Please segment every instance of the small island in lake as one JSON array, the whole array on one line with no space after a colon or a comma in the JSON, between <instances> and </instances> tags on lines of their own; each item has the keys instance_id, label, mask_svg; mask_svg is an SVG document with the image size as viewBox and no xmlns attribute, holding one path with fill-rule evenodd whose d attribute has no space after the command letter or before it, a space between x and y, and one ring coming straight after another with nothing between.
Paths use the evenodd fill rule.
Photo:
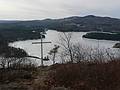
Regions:
<instances>
[{"instance_id":1,"label":"small island in lake","mask_svg":"<svg viewBox=\"0 0 120 90\"><path fill-rule=\"evenodd\" d=\"M83 38L95 39L102 40L109 40L120 41L120 33L116 33L104 32L90 32L88 33L84 35L83 34Z\"/></svg>"},{"instance_id":2,"label":"small island in lake","mask_svg":"<svg viewBox=\"0 0 120 90\"><path fill-rule=\"evenodd\" d=\"M116 43L113 47L114 48L120 48L120 43Z\"/></svg>"}]
</instances>

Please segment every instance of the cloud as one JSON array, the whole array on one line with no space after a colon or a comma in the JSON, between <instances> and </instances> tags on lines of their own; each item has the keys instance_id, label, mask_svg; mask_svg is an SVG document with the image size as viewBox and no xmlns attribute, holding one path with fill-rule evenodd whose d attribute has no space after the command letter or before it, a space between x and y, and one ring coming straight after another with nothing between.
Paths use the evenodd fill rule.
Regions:
<instances>
[{"instance_id":1,"label":"cloud","mask_svg":"<svg viewBox=\"0 0 120 90\"><path fill-rule=\"evenodd\" d=\"M120 19L120 13L118 11L120 8L120 0L0 0L0 19L35 19L52 18L59 18L68 16L79 15L86 15L90 14L111 16L114 17L119 17Z\"/></svg>"}]
</instances>

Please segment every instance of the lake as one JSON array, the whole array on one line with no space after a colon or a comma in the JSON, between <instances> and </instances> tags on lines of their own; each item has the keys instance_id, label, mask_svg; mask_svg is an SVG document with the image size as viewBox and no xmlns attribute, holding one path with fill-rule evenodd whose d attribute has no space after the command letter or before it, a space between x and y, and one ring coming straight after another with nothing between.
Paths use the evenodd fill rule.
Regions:
<instances>
[{"instance_id":1,"label":"lake","mask_svg":"<svg viewBox=\"0 0 120 90\"><path fill-rule=\"evenodd\" d=\"M82 38L83 35L87 33L88 32L71 32L72 34L72 39L71 39L73 43L80 43L81 45L82 46L87 47L98 48L98 47L102 49L102 48L106 49L111 48L112 50L113 45L116 43L118 43L118 41L100 40L90 39ZM12 43L9 44L10 46L18 48L24 49L29 55L36 56L40 57L40 44L31 44L34 42L40 42L40 39L36 40L33 40L19 41ZM46 38L42 41L49 41L53 43L50 43L44 44L44 56L47 56L49 52L54 46L55 44L59 44L60 40L60 35L64 34L62 32L58 32L54 30L48 30L46 33ZM44 64L47 65L51 65L52 63L52 61L45 61ZM37 63L40 64L40 60L37 60ZM60 62L59 59L57 60L58 64Z\"/></svg>"}]
</instances>

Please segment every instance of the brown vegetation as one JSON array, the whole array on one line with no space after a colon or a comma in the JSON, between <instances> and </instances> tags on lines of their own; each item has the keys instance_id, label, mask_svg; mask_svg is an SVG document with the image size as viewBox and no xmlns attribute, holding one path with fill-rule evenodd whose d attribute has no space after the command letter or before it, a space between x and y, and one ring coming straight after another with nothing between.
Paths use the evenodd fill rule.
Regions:
<instances>
[{"instance_id":1,"label":"brown vegetation","mask_svg":"<svg viewBox=\"0 0 120 90\"><path fill-rule=\"evenodd\" d=\"M106 62L84 62L71 63L61 64L55 64L51 66L43 67L38 67L36 68L32 66L27 66L23 68L22 65L20 69L10 69L2 70L1 68L0 80L0 87L2 87L1 85L5 85L6 87L9 86L9 87L7 88L13 87L17 88L14 90L120 90L120 59L115 59L117 60L113 60ZM4 89L1 90L9 90L4 88ZM12 90L14 89L9 89ZM9 85L11 85L10 87ZM17 87L18 86L20 87Z\"/></svg>"},{"instance_id":2,"label":"brown vegetation","mask_svg":"<svg viewBox=\"0 0 120 90\"><path fill-rule=\"evenodd\" d=\"M48 83L47 82L48 86L52 85L50 86L58 87L63 86L67 88L70 88L70 90L120 90L120 61L118 60L113 60L115 61L110 61L106 63L91 63L93 62L81 63L83 62L74 64L73 63L57 65L52 66L52 68L56 68L49 74L49 79L47 79Z\"/></svg>"}]
</instances>

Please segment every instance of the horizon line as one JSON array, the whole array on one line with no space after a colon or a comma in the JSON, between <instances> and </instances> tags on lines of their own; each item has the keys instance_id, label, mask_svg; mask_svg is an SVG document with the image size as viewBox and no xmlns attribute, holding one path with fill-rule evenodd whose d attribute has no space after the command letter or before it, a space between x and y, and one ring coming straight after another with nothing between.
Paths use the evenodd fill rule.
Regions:
<instances>
[{"instance_id":1,"label":"horizon line","mask_svg":"<svg viewBox=\"0 0 120 90\"><path fill-rule=\"evenodd\" d=\"M52 18L49 17L48 19L48 17L39 19L0 19L0 21L38 21L36 20L40 21L41 20L51 19L55 20L53 19L63 19L73 17L83 17L90 16L103 17L107 17L116 19L120 19L120 17L115 17L107 15L99 15L89 14L87 15L74 15L62 17L54 18L50 17Z\"/></svg>"}]
</instances>

